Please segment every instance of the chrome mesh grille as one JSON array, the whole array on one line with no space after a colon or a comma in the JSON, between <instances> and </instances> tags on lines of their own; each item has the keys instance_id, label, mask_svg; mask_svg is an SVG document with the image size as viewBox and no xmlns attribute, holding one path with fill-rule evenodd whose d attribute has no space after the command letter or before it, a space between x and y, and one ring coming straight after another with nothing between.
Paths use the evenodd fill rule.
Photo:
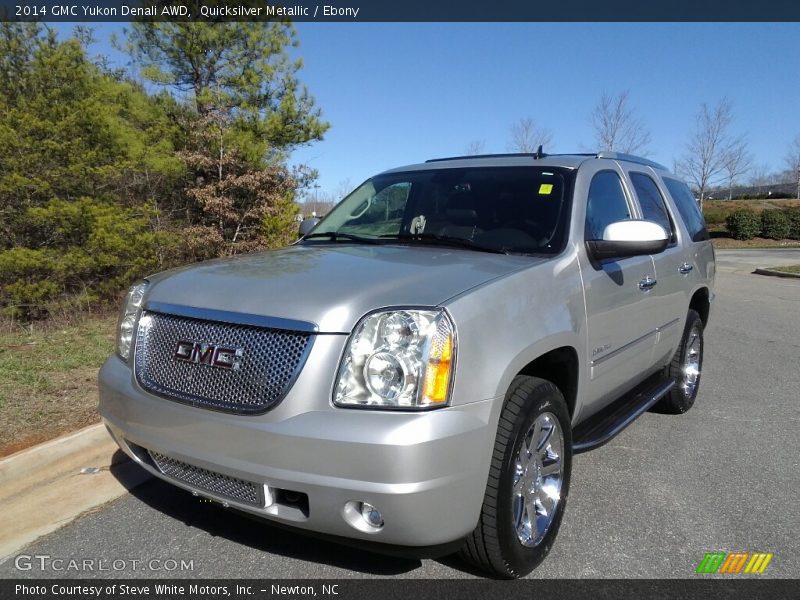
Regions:
<instances>
[{"instance_id":1,"label":"chrome mesh grille","mask_svg":"<svg viewBox=\"0 0 800 600\"><path fill-rule=\"evenodd\" d=\"M188 464L152 450L148 452L155 466L165 475L199 490L205 491L243 503L258 506L264 506L263 491L263 486L247 481L221 474Z\"/></svg>"},{"instance_id":2,"label":"chrome mesh grille","mask_svg":"<svg viewBox=\"0 0 800 600\"><path fill-rule=\"evenodd\" d=\"M145 312L139 322L135 350L135 372L137 380L144 389L173 400L223 411L244 414L263 413L285 397L304 363L312 342L311 333L288 331L214 321L209 321L155 312ZM241 355L236 369L218 367L178 359L175 354L179 342L195 342L240 349Z\"/></svg>"}]
</instances>

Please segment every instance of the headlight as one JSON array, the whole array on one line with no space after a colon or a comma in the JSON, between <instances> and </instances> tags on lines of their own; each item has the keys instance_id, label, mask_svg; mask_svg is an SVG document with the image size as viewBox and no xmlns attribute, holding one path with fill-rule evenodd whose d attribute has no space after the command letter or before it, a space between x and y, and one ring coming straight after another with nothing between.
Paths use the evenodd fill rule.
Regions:
<instances>
[{"instance_id":1,"label":"headlight","mask_svg":"<svg viewBox=\"0 0 800 600\"><path fill-rule=\"evenodd\" d=\"M129 359L133 333L136 322L139 316L145 291L147 284L146 280L132 286L129 290L122 308L119 319L117 341L117 352L121 358L126 361Z\"/></svg>"},{"instance_id":2,"label":"headlight","mask_svg":"<svg viewBox=\"0 0 800 600\"><path fill-rule=\"evenodd\" d=\"M419 409L446 406L448 402L455 357L455 333L453 325L443 310L393 310L374 313L364 318L356 328L348 343L338 374L334 395L334 405L345 407L359 406L373 408Z\"/></svg>"}]
</instances>

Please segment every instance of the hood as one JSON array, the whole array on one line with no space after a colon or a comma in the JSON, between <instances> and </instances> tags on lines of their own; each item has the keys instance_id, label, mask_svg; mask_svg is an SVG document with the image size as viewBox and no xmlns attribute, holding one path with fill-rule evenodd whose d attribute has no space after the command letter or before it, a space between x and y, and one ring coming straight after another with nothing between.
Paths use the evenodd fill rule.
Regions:
<instances>
[{"instance_id":1,"label":"hood","mask_svg":"<svg viewBox=\"0 0 800 600\"><path fill-rule=\"evenodd\" d=\"M297 245L275 250L202 263L170 271L148 278L151 282L146 301L312 322L321 333L349 333L364 314L376 309L393 306L435 306L473 287L520 269L542 262L541 258L526 256L510 256L466 250L436 247L389 245L354 245L337 243L321 245Z\"/></svg>"}]
</instances>

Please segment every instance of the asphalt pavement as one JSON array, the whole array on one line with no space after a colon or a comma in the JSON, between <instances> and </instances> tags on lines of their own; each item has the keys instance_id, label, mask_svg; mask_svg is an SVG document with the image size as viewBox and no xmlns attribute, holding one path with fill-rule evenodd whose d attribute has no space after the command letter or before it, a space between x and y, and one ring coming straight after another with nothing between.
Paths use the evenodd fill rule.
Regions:
<instances>
[{"instance_id":1,"label":"asphalt pavement","mask_svg":"<svg viewBox=\"0 0 800 600\"><path fill-rule=\"evenodd\" d=\"M706 334L706 354L699 398L691 411L681 417L647 413L605 447L574 458L571 490L561 531L549 557L530 577L692 578L706 551L774 552L774 557L762 577L797 577L800 573L800 502L800 300L800 280L786 280L749 274L753 267L800 262L800 251L762 256L758 251L748 255L718 251L717 295ZM480 576L457 558L415 560L387 557L285 531L241 516L156 480L44 537L0 564L0 578L92 577L315 578L386 577L431 578L462 578Z\"/></svg>"}]
</instances>

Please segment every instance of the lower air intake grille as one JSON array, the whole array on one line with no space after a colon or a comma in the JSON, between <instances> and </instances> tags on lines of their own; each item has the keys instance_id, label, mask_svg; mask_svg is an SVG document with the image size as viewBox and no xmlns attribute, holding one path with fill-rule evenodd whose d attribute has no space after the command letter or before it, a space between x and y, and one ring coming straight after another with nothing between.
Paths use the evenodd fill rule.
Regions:
<instances>
[{"instance_id":1,"label":"lower air intake grille","mask_svg":"<svg viewBox=\"0 0 800 600\"><path fill-rule=\"evenodd\" d=\"M264 506L263 491L263 486L247 481L221 474L188 464L154 451L148 451L151 458L156 467L165 475L196 489L234 500L238 502L255 506Z\"/></svg>"}]
</instances>

